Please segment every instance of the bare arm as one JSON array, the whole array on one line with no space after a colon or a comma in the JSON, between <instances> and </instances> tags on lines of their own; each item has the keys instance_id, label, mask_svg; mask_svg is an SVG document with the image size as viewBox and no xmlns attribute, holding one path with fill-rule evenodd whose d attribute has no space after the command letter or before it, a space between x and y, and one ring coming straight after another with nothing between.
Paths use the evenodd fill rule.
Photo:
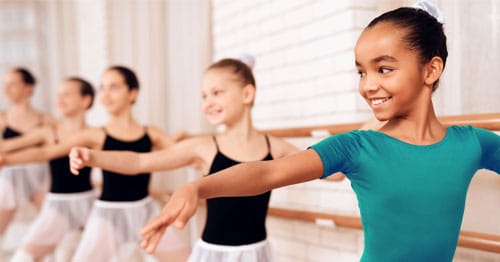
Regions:
<instances>
[{"instance_id":1,"label":"bare arm","mask_svg":"<svg viewBox=\"0 0 500 262\"><path fill-rule=\"evenodd\" d=\"M269 138L271 145L271 149L275 158L280 158L298 153L301 150L294 145L281 138L275 137L269 137Z\"/></svg>"},{"instance_id":2,"label":"bare arm","mask_svg":"<svg viewBox=\"0 0 500 262\"><path fill-rule=\"evenodd\" d=\"M4 140L0 142L0 152L7 152L21 149L32 146L41 145L47 143L47 138L51 137L50 133L51 129L48 127L42 127L36 129L21 136Z\"/></svg>"},{"instance_id":3,"label":"bare arm","mask_svg":"<svg viewBox=\"0 0 500 262\"><path fill-rule=\"evenodd\" d=\"M321 160L317 153L313 150L308 150L283 158L271 161L263 161L243 163L221 171L208 177L198 180L192 183L198 188L198 193L201 198L210 198L228 196L250 196L260 194L276 188L308 181L322 177L323 172L323 168ZM255 180L255 174L261 174L260 178Z\"/></svg>"},{"instance_id":4,"label":"bare arm","mask_svg":"<svg viewBox=\"0 0 500 262\"><path fill-rule=\"evenodd\" d=\"M181 189L177 190L162 211L160 215L155 218L144 227L141 233L144 239L141 245L149 253L153 253L158 243L166 229L170 224L174 223L176 227L183 228L187 222L194 214L198 206L199 199L206 198L237 196L245 196L256 195L279 187L309 181L321 177L323 173L323 167L322 162L318 154L313 150L308 150L283 158L271 161L264 161L243 163L221 171L210 176L199 179L182 187ZM256 172L262 175L259 179L255 179Z\"/></svg>"},{"instance_id":5,"label":"bare arm","mask_svg":"<svg viewBox=\"0 0 500 262\"><path fill-rule=\"evenodd\" d=\"M94 147L99 144L102 144L102 140L104 139L104 135L100 129L86 129L88 130L83 130L63 142L57 144L44 146L42 147L25 149L12 153L2 154L0 161L0 165L10 165L45 161L67 155L70 151L71 147L76 146L83 146Z\"/></svg>"},{"instance_id":6,"label":"bare arm","mask_svg":"<svg viewBox=\"0 0 500 262\"><path fill-rule=\"evenodd\" d=\"M141 153L122 151L113 151L91 150L84 148L72 148L70 155L70 163L71 169L74 174L78 174L78 170L86 166L92 166L119 173L133 175L141 173L169 170L191 165L201 160L197 148L203 141L199 138L192 138L172 145L163 150L147 153Z\"/></svg>"}]
</instances>

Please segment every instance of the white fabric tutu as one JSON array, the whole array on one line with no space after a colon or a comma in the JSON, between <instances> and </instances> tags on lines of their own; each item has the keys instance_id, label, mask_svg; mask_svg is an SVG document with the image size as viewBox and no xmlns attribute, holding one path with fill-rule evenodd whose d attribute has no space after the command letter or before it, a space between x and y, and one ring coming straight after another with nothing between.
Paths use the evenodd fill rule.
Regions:
<instances>
[{"instance_id":1,"label":"white fabric tutu","mask_svg":"<svg viewBox=\"0 0 500 262\"><path fill-rule=\"evenodd\" d=\"M96 200L90 216L86 224L82 238L73 259L74 262L93 261L103 262L112 261L123 261L138 254L139 244L142 238L139 233L142 227L152 218L159 213L159 209L149 196L141 200L129 202L115 202ZM188 247L188 241L183 237L181 233L170 227L157 247L157 252L163 252L171 251Z\"/></svg>"},{"instance_id":2,"label":"white fabric tutu","mask_svg":"<svg viewBox=\"0 0 500 262\"><path fill-rule=\"evenodd\" d=\"M43 193L48 191L49 183L49 169L47 163L36 163L34 164L27 164L3 167L0 170L0 209L8 210L15 209L32 199L33 196L39 193Z\"/></svg>"},{"instance_id":3,"label":"white fabric tutu","mask_svg":"<svg viewBox=\"0 0 500 262\"><path fill-rule=\"evenodd\" d=\"M270 246L267 240L262 241L252 244L236 246L217 245L208 243L200 239L197 242L193 249L191 256L189 258L189 262L267 262L272 261L272 254Z\"/></svg>"},{"instance_id":4,"label":"white fabric tutu","mask_svg":"<svg viewBox=\"0 0 500 262\"><path fill-rule=\"evenodd\" d=\"M41 211L36 218L30 228L26 236L23 240L23 245L46 245L48 246L60 244L67 235L81 231L84 226L92 208L92 205L96 198L95 192L91 191L86 192L66 194L49 193L45 200Z\"/></svg>"}]
</instances>

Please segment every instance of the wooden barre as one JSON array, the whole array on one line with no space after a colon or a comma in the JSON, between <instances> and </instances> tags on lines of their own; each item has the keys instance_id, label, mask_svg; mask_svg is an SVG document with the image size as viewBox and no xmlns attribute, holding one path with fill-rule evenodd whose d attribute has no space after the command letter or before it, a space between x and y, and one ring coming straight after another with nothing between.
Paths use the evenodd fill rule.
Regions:
<instances>
[{"instance_id":1,"label":"wooden barre","mask_svg":"<svg viewBox=\"0 0 500 262\"><path fill-rule=\"evenodd\" d=\"M361 218L354 216L339 215L327 213L296 210L274 207L269 207L268 214L272 216L285 219L296 220L315 223L317 219L321 219L330 220L337 226L354 229L362 229ZM458 242L458 246L496 253L500 253L500 235L494 235L490 234L466 231L461 231Z\"/></svg>"},{"instance_id":2,"label":"wooden barre","mask_svg":"<svg viewBox=\"0 0 500 262\"><path fill-rule=\"evenodd\" d=\"M279 218L293 220L315 223L319 219L332 221L335 226L353 229L362 230L362 225L360 217L312 211L296 210L285 208L274 207L270 206L268 210L268 215ZM497 235L466 231L461 231L458 242L458 246L500 254L500 235ZM164 204L168 199L172 193L165 191L154 189L156 190L150 190L150 196Z\"/></svg>"},{"instance_id":3,"label":"wooden barre","mask_svg":"<svg viewBox=\"0 0 500 262\"><path fill-rule=\"evenodd\" d=\"M363 124L362 122L353 123L340 124L316 126L291 128L263 130L266 134L279 137L310 137L314 131L325 131L331 134L336 134L349 131L360 128ZM446 116L438 117L441 122L446 126L455 125L471 125L475 127L483 128L494 131L500 131L500 113L490 113L488 114L460 115L456 116Z\"/></svg>"}]
</instances>

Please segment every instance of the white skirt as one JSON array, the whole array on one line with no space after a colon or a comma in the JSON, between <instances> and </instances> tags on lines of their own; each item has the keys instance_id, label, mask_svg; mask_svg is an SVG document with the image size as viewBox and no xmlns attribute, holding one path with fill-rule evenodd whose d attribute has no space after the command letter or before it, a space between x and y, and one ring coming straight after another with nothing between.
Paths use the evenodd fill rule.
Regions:
<instances>
[{"instance_id":1,"label":"white skirt","mask_svg":"<svg viewBox=\"0 0 500 262\"><path fill-rule=\"evenodd\" d=\"M189 258L189 262L267 262L272 261L272 254L269 242L265 240L255 243L246 245L232 246L220 245L208 243L200 239L197 242Z\"/></svg>"},{"instance_id":2,"label":"white skirt","mask_svg":"<svg viewBox=\"0 0 500 262\"><path fill-rule=\"evenodd\" d=\"M92 205L96 198L94 191L87 191L87 192L64 194L49 193L44 202L42 209L34 221L23 241L23 246L32 245L45 246L59 245L64 238L74 233L78 234L82 230L91 211Z\"/></svg>"},{"instance_id":3,"label":"white skirt","mask_svg":"<svg viewBox=\"0 0 500 262\"><path fill-rule=\"evenodd\" d=\"M86 224L83 235L74 257L72 261L96 261L100 262L115 261L123 261L137 254L139 248L139 244L142 239L139 233L143 226L159 212L158 208L149 196L141 200L129 202L114 202L97 200L94 204L91 214ZM181 234L173 228L169 227L157 248L157 252L165 252L188 248L188 242Z\"/></svg>"},{"instance_id":4,"label":"white skirt","mask_svg":"<svg viewBox=\"0 0 500 262\"><path fill-rule=\"evenodd\" d=\"M3 167L0 169L0 209L8 210L15 209L32 199L35 194L48 192L49 182L49 169L47 163L35 163L33 164L27 164Z\"/></svg>"}]
</instances>

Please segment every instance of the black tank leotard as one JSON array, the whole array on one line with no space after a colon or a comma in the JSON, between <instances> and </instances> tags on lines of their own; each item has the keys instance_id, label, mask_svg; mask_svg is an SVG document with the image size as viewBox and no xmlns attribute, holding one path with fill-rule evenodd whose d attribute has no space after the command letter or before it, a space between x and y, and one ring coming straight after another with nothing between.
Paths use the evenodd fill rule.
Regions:
<instances>
[{"instance_id":1,"label":"black tank leotard","mask_svg":"<svg viewBox=\"0 0 500 262\"><path fill-rule=\"evenodd\" d=\"M70 170L69 160L69 156L64 156L59 158L51 160L49 162L51 178L51 182L50 193L75 193L84 192L92 190L92 187L90 177L91 168L87 167L81 169L78 176L73 175ZM56 130L54 130L55 139L54 139L57 144L59 141Z\"/></svg>"},{"instance_id":2,"label":"black tank leotard","mask_svg":"<svg viewBox=\"0 0 500 262\"><path fill-rule=\"evenodd\" d=\"M148 196L148 190L150 179L150 173L145 173L137 175L123 175L113 172L105 170L102 170L103 176L103 186L101 195L99 199L105 201L133 201L140 200ZM146 129L145 134L139 139L132 141L123 141L110 136L105 129L106 135L103 150L118 150L139 152L141 153L146 152L150 152L152 148L152 143Z\"/></svg>"},{"instance_id":3,"label":"black tank leotard","mask_svg":"<svg viewBox=\"0 0 500 262\"><path fill-rule=\"evenodd\" d=\"M265 223L271 191L259 195L247 197L227 197L207 199L207 216L205 225L202 236L203 241L214 244L234 246L239 245L245 245L254 243L265 240L267 236ZM232 159L221 153L214 136L214 141L217 148L217 152L210 169L209 175L232 166L241 163ZM266 141L269 152L263 160L272 160L269 141L266 135ZM259 174L255 174L255 179L259 179Z\"/></svg>"}]
</instances>

